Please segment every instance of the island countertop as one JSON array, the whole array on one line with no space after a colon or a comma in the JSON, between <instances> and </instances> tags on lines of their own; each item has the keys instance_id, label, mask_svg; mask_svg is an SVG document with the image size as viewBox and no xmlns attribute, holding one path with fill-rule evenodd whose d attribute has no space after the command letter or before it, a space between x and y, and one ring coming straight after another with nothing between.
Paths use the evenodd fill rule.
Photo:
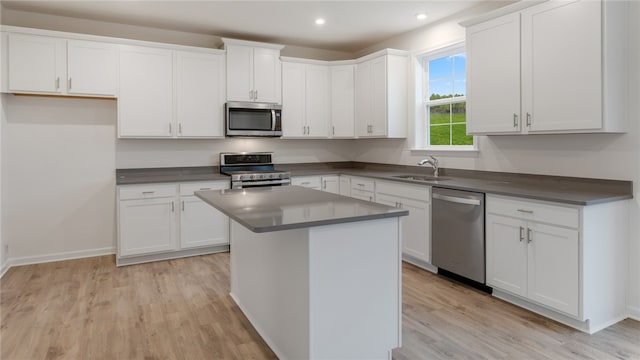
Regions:
<instances>
[{"instance_id":1,"label":"island countertop","mask_svg":"<svg viewBox=\"0 0 640 360\"><path fill-rule=\"evenodd\" d=\"M316 190L295 186L285 186L283 187L261 187L245 189L196 191L195 195L253 232L259 233L311 227L335 224L404 216L408 215L409 211L388 206Z\"/></svg>"}]
</instances>

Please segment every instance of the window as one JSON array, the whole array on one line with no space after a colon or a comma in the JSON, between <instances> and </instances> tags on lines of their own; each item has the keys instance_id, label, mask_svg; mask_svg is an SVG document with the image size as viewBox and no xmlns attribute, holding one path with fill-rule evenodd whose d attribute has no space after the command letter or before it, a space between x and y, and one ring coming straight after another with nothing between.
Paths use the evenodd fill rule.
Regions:
<instances>
[{"instance_id":1,"label":"window","mask_svg":"<svg viewBox=\"0 0 640 360\"><path fill-rule=\"evenodd\" d=\"M424 138L422 142L427 148L445 150L464 149L462 150L474 149L474 137L466 134L466 59L464 45L458 44L446 48L430 52L421 56L420 61L423 72L423 107L425 111L421 120L425 122L423 127L415 127L424 129Z\"/></svg>"}]
</instances>

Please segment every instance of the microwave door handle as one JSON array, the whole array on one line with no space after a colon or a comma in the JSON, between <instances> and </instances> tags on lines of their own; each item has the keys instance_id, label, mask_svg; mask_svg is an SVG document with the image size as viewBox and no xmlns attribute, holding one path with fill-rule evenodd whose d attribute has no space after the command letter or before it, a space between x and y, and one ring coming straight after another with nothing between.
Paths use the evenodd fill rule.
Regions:
<instances>
[{"instance_id":1,"label":"microwave door handle","mask_svg":"<svg viewBox=\"0 0 640 360\"><path fill-rule=\"evenodd\" d=\"M271 111L271 130L273 131L277 130L275 129L276 125L276 112L273 108Z\"/></svg>"}]
</instances>

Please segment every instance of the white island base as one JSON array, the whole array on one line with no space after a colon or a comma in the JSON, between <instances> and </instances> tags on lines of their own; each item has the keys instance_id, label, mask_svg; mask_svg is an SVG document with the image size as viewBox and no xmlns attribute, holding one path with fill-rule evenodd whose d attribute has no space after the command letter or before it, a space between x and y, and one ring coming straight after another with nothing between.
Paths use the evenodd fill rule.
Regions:
<instances>
[{"instance_id":1,"label":"white island base","mask_svg":"<svg viewBox=\"0 0 640 360\"><path fill-rule=\"evenodd\" d=\"M254 233L235 221L231 220L231 295L253 326L280 359L391 359L391 349L401 346L401 266L400 221L398 217L261 233Z\"/></svg>"}]
</instances>

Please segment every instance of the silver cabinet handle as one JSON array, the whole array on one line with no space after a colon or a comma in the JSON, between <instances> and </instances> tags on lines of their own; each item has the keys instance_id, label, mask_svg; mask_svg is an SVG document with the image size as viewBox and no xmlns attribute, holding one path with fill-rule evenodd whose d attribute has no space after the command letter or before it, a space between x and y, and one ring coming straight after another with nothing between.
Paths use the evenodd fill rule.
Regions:
<instances>
[{"instance_id":1,"label":"silver cabinet handle","mask_svg":"<svg viewBox=\"0 0 640 360\"><path fill-rule=\"evenodd\" d=\"M526 115L526 124L527 126L531 126L531 114L527 112Z\"/></svg>"},{"instance_id":2,"label":"silver cabinet handle","mask_svg":"<svg viewBox=\"0 0 640 360\"><path fill-rule=\"evenodd\" d=\"M530 243L531 243L533 239L532 238L532 230L529 228L527 228L527 242Z\"/></svg>"},{"instance_id":3,"label":"silver cabinet handle","mask_svg":"<svg viewBox=\"0 0 640 360\"><path fill-rule=\"evenodd\" d=\"M169 134L173 133L172 132L172 125L173 124L169 123Z\"/></svg>"},{"instance_id":4,"label":"silver cabinet handle","mask_svg":"<svg viewBox=\"0 0 640 360\"><path fill-rule=\"evenodd\" d=\"M308 185L311 183L309 182L301 182L301 185Z\"/></svg>"},{"instance_id":5,"label":"silver cabinet handle","mask_svg":"<svg viewBox=\"0 0 640 360\"><path fill-rule=\"evenodd\" d=\"M59 89L60 85L60 79L58 76L55 81L56 90L57 89Z\"/></svg>"},{"instance_id":6,"label":"silver cabinet handle","mask_svg":"<svg viewBox=\"0 0 640 360\"><path fill-rule=\"evenodd\" d=\"M326 180L323 180L323 186L322 184L324 190L325 188L326 190L327 185L326 187Z\"/></svg>"},{"instance_id":7,"label":"silver cabinet handle","mask_svg":"<svg viewBox=\"0 0 640 360\"><path fill-rule=\"evenodd\" d=\"M523 241L525 236L524 233L524 229L525 231L524 227L520 226L519 231L520 229L520 242L522 242Z\"/></svg>"},{"instance_id":8,"label":"silver cabinet handle","mask_svg":"<svg viewBox=\"0 0 640 360\"><path fill-rule=\"evenodd\" d=\"M515 112L513 115L513 126L516 127L518 126L518 116Z\"/></svg>"},{"instance_id":9,"label":"silver cabinet handle","mask_svg":"<svg viewBox=\"0 0 640 360\"><path fill-rule=\"evenodd\" d=\"M449 196L438 194L432 194L432 198L444 201L455 203L470 205L479 206L481 203L481 201L477 199L460 198L458 197Z\"/></svg>"},{"instance_id":10,"label":"silver cabinet handle","mask_svg":"<svg viewBox=\"0 0 640 360\"><path fill-rule=\"evenodd\" d=\"M201 188L198 190L211 190L211 188L207 188L209 187L205 188Z\"/></svg>"},{"instance_id":11,"label":"silver cabinet handle","mask_svg":"<svg viewBox=\"0 0 640 360\"><path fill-rule=\"evenodd\" d=\"M254 91L252 90L249 91L250 96L250 100L253 100L254 98L254 94L253 96Z\"/></svg>"},{"instance_id":12,"label":"silver cabinet handle","mask_svg":"<svg viewBox=\"0 0 640 360\"><path fill-rule=\"evenodd\" d=\"M73 78L69 77L68 82L68 90L71 90L72 86L72 79Z\"/></svg>"},{"instance_id":13,"label":"silver cabinet handle","mask_svg":"<svg viewBox=\"0 0 640 360\"><path fill-rule=\"evenodd\" d=\"M335 126L332 126L332 135L335 135Z\"/></svg>"},{"instance_id":14,"label":"silver cabinet handle","mask_svg":"<svg viewBox=\"0 0 640 360\"><path fill-rule=\"evenodd\" d=\"M362 187L366 186L365 185L361 183L357 183L356 185Z\"/></svg>"},{"instance_id":15,"label":"silver cabinet handle","mask_svg":"<svg viewBox=\"0 0 640 360\"><path fill-rule=\"evenodd\" d=\"M179 134L182 134L182 125L183 124L179 123L178 130Z\"/></svg>"},{"instance_id":16,"label":"silver cabinet handle","mask_svg":"<svg viewBox=\"0 0 640 360\"><path fill-rule=\"evenodd\" d=\"M533 214L534 212L533 210L519 209L517 209L517 211L522 213Z\"/></svg>"},{"instance_id":17,"label":"silver cabinet handle","mask_svg":"<svg viewBox=\"0 0 640 360\"><path fill-rule=\"evenodd\" d=\"M181 204L182 210L184 213L185 209L185 201L182 201Z\"/></svg>"},{"instance_id":18,"label":"silver cabinet handle","mask_svg":"<svg viewBox=\"0 0 640 360\"><path fill-rule=\"evenodd\" d=\"M307 135L311 134L310 133L310 126L307 126Z\"/></svg>"},{"instance_id":19,"label":"silver cabinet handle","mask_svg":"<svg viewBox=\"0 0 640 360\"><path fill-rule=\"evenodd\" d=\"M254 95L255 93L254 97L254 100L258 100L258 90L254 90Z\"/></svg>"},{"instance_id":20,"label":"silver cabinet handle","mask_svg":"<svg viewBox=\"0 0 640 360\"><path fill-rule=\"evenodd\" d=\"M171 207L171 211L174 212L175 210L175 205L173 201L172 200Z\"/></svg>"},{"instance_id":21,"label":"silver cabinet handle","mask_svg":"<svg viewBox=\"0 0 640 360\"><path fill-rule=\"evenodd\" d=\"M153 194L156 192L154 191L143 191L142 194Z\"/></svg>"}]
</instances>

